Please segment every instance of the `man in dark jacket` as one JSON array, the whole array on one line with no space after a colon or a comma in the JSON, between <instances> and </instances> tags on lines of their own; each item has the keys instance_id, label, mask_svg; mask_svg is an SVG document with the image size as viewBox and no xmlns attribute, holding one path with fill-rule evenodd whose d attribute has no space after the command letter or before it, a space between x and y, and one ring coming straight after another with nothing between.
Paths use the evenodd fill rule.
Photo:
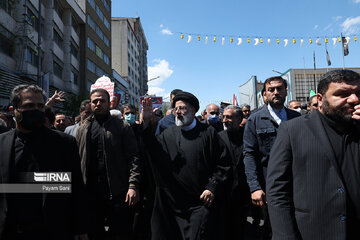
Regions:
<instances>
[{"instance_id":1,"label":"man in dark jacket","mask_svg":"<svg viewBox=\"0 0 360 240\"><path fill-rule=\"evenodd\" d=\"M168 128L156 138L153 134L149 123L152 116L152 103L150 98L145 98L143 105L144 130L143 137L146 146L151 155L152 164L156 186L155 202L152 219L152 239L170 239L174 240L187 239L191 240L210 239L220 239L224 236L220 234L219 227L223 221L220 217L220 208L223 204L225 188L224 184L230 169L230 160L227 149L214 128L205 124L198 122L195 115L199 108L199 101L193 94L185 92L181 92L174 97L173 104L176 126Z\"/></svg>"},{"instance_id":2,"label":"man in dark jacket","mask_svg":"<svg viewBox=\"0 0 360 240\"><path fill-rule=\"evenodd\" d=\"M268 104L254 113L250 115L245 126L244 137L244 158L245 170L253 204L262 208L266 206L265 193L265 183L268 161L271 148L276 138L278 128L281 123L296 117L300 116L300 113L288 109L283 106L287 95L287 81L280 77L272 77L267 79L264 84L264 92ZM268 239L271 234L266 232L271 230L266 221L265 220L264 234L264 239ZM264 208L265 219L266 220L267 211Z\"/></svg>"},{"instance_id":3,"label":"man in dark jacket","mask_svg":"<svg viewBox=\"0 0 360 240\"><path fill-rule=\"evenodd\" d=\"M225 231L226 235L226 239L245 239L245 231L248 232L248 227L245 227L247 218L248 208L251 203L250 198L250 193L249 188L246 182L246 179L243 160L243 129L241 125L243 113L240 107L232 105L225 107L223 114L223 124L225 130L219 133L220 137L222 138L230 152L232 169L231 186L229 193L229 199L227 205Z\"/></svg>"},{"instance_id":4,"label":"man in dark jacket","mask_svg":"<svg viewBox=\"0 0 360 240\"><path fill-rule=\"evenodd\" d=\"M267 199L274 240L310 240L315 239L338 240L359 240L360 213L360 152L360 74L350 70L334 70L323 75L318 85L317 97L319 108L312 113L285 123L281 125L270 156L267 179Z\"/></svg>"},{"instance_id":5,"label":"man in dark jacket","mask_svg":"<svg viewBox=\"0 0 360 240\"><path fill-rule=\"evenodd\" d=\"M109 236L122 239L130 239L132 234L132 207L139 199L138 189L140 176L139 159L138 149L136 139L131 127L118 118L110 116L110 97L108 92L103 89L95 89L90 93L92 116L88 117L83 124L79 126L76 137L79 145L83 178L89 195L89 222L90 220L89 235L90 239L105 239Z\"/></svg>"},{"instance_id":6,"label":"man in dark jacket","mask_svg":"<svg viewBox=\"0 0 360 240\"><path fill-rule=\"evenodd\" d=\"M74 239L74 235L78 235L76 239L85 239L86 225L86 207L84 185L81 177L79 156L75 138L61 132L48 129L44 126L45 118L45 94L42 89L34 85L19 85L13 89L10 101L13 106L16 120L16 128L0 135L0 179L2 186L0 196L0 238L5 240L10 239L41 239L67 240ZM40 184L28 184L36 180L34 172L47 173L61 172L71 173L71 193L55 193L42 191L47 187L52 187L52 183ZM21 189L4 189L5 184L28 183ZM39 185L41 189L34 189L29 193L30 187L37 188Z\"/></svg>"}]
</instances>

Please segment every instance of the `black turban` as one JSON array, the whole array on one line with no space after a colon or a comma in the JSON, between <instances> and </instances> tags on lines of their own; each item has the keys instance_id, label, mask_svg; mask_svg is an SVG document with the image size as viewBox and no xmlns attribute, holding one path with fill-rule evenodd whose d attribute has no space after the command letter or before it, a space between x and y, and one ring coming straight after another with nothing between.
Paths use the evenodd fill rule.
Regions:
<instances>
[{"instance_id":1,"label":"black turban","mask_svg":"<svg viewBox=\"0 0 360 240\"><path fill-rule=\"evenodd\" d=\"M177 93L173 99L172 106L172 108L176 108L175 107L176 102L180 100L185 102L189 104L195 108L196 112L199 110L199 102L197 98L192 94L188 92L183 91L178 93Z\"/></svg>"}]
</instances>

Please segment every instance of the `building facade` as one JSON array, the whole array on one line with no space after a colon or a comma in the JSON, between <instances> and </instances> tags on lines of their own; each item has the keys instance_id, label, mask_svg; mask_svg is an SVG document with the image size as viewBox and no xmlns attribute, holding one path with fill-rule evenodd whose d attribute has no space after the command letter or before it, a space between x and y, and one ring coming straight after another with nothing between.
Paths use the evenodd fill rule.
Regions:
<instances>
[{"instance_id":1,"label":"building facade","mask_svg":"<svg viewBox=\"0 0 360 240\"><path fill-rule=\"evenodd\" d=\"M111 21L112 37L112 68L124 78L129 84L128 92L126 98L126 102L137 106L139 103L139 97L145 95L148 90L147 79L148 81L147 66L147 56L148 44L139 18L129 18L113 17Z\"/></svg>"},{"instance_id":2,"label":"building facade","mask_svg":"<svg viewBox=\"0 0 360 240\"><path fill-rule=\"evenodd\" d=\"M85 0L81 1L69 0L21 0L17 1L7 0L2 0L0 6L0 106L8 106L10 93L14 86L21 84L37 84L43 87L49 95L58 89L74 94L78 94L80 90L80 73L81 69L80 64L80 49L82 44L81 32L85 25L86 18L84 4ZM40 32L40 41L37 40Z\"/></svg>"},{"instance_id":3,"label":"building facade","mask_svg":"<svg viewBox=\"0 0 360 240\"><path fill-rule=\"evenodd\" d=\"M292 100L296 100L302 103L308 103L310 93L310 89L316 93L317 93L317 86L319 82L321 77L328 71L335 70L341 70L342 68L320 68L315 70L313 69L290 69L283 73L282 77L287 80L289 86L288 87L289 91L288 96L289 101ZM360 68L345 68L354 71L360 74Z\"/></svg>"},{"instance_id":4,"label":"building facade","mask_svg":"<svg viewBox=\"0 0 360 240\"><path fill-rule=\"evenodd\" d=\"M84 88L85 94L89 94L90 87L98 78L104 75L110 77L112 76L111 59L111 0L86 0L86 24L84 36L86 40L83 63L84 83L85 83Z\"/></svg>"}]
</instances>

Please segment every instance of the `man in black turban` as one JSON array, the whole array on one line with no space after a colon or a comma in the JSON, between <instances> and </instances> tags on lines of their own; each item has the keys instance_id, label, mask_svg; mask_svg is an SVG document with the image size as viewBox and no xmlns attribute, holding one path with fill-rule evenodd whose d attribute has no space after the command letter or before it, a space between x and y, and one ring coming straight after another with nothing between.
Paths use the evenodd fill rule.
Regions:
<instances>
[{"instance_id":1,"label":"man in black turban","mask_svg":"<svg viewBox=\"0 0 360 240\"><path fill-rule=\"evenodd\" d=\"M199 108L199 101L192 93L182 92L175 96L172 104L174 109L175 121L176 126L168 128L156 137L152 134L150 121L152 112L152 102L150 98L144 98L142 115L144 123L143 135L146 147L152 156L152 167L156 184L156 190L155 201L152 219L152 239L170 239L174 240L191 239L221 239L220 226L222 221L220 217L220 207L224 199L225 183L229 171L230 158L226 147L213 127L201 123L194 117Z\"/></svg>"}]
</instances>

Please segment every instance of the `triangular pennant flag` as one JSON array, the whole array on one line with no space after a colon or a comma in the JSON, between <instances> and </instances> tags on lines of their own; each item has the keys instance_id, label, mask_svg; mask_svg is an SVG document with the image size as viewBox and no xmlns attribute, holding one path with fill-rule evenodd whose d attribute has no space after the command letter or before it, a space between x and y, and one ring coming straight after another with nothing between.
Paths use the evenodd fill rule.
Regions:
<instances>
[{"instance_id":1,"label":"triangular pennant flag","mask_svg":"<svg viewBox=\"0 0 360 240\"><path fill-rule=\"evenodd\" d=\"M187 43L190 43L192 39L192 36L190 35L189 34Z\"/></svg>"},{"instance_id":2,"label":"triangular pennant flag","mask_svg":"<svg viewBox=\"0 0 360 240\"><path fill-rule=\"evenodd\" d=\"M344 53L344 56L347 56L349 54L349 50L348 47L349 41L348 41L349 39L345 37L342 37L342 41Z\"/></svg>"},{"instance_id":3,"label":"triangular pennant flag","mask_svg":"<svg viewBox=\"0 0 360 240\"><path fill-rule=\"evenodd\" d=\"M312 91L310 87L309 92L310 98L316 95L316 94L313 90Z\"/></svg>"}]
</instances>

